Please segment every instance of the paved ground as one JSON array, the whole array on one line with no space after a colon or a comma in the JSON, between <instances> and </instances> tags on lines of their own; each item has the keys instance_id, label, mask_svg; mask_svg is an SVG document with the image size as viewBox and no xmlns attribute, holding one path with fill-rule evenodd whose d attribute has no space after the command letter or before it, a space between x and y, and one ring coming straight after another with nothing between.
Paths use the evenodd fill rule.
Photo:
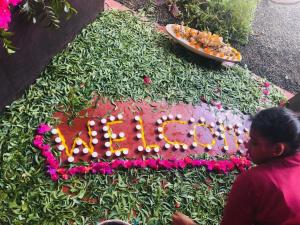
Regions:
<instances>
[{"instance_id":1,"label":"paved ground","mask_svg":"<svg viewBox=\"0 0 300 225\"><path fill-rule=\"evenodd\" d=\"M250 41L248 45L238 49L240 49L244 57L243 62L247 64L250 70L259 76L266 77L275 84L285 89L295 93L300 92L300 3L288 5L275 4L270 0L262 0L257 10L255 19L253 25L254 34L250 36ZM286 2L292 0L275 0Z\"/></svg>"}]
</instances>

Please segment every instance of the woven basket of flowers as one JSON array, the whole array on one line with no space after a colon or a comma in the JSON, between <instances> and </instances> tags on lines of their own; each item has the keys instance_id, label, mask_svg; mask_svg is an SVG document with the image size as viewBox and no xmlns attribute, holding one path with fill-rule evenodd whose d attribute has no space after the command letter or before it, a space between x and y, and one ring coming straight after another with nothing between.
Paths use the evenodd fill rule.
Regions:
<instances>
[{"instance_id":1,"label":"woven basket of flowers","mask_svg":"<svg viewBox=\"0 0 300 225\"><path fill-rule=\"evenodd\" d=\"M224 61L236 63L241 61L242 57L239 51L238 51L227 43L223 43L223 38L216 34L212 34L211 32L205 31L199 31L195 29L185 26L177 24L169 24L165 27L167 32L175 42L180 44L189 50L195 53L214 60L222 62Z\"/></svg>"}]
</instances>

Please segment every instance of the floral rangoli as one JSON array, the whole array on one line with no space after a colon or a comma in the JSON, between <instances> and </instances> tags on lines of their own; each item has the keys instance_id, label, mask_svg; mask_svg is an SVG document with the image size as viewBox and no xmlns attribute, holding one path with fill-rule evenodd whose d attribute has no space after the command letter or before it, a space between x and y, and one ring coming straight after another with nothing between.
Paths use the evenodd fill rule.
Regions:
<instances>
[{"instance_id":1,"label":"floral rangoli","mask_svg":"<svg viewBox=\"0 0 300 225\"><path fill-rule=\"evenodd\" d=\"M33 141L34 146L40 149L42 154L46 159L47 168L52 180L66 179L75 174L95 173L110 174L117 169L143 168L147 167L153 169L183 169L187 167L195 167L204 166L208 169L223 172L227 172L236 168L243 169L251 164L245 157L245 143L249 136L249 121L238 115L234 115L229 111L214 113L212 109L204 103L199 106L195 106L184 104L179 104L172 106L162 103L132 102L134 101L112 103L97 101L95 106L81 112L79 117L74 119L72 125L68 125L66 116L62 113L56 113L55 117L59 118L61 122L58 126L51 126L47 124L41 124ZM229 160L211 160L195 159L195 156L203 154L205 152L212 156L228 155Z\"/></svg>"}]
</instances>

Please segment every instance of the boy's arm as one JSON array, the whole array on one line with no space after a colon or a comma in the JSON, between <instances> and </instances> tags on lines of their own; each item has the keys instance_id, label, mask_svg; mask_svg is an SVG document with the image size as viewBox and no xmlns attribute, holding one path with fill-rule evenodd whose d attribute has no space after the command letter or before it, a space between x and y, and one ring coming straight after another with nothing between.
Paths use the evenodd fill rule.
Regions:
<instances>
[{"instance_id":1,"label":"boy's arm","mask_svg":"<svg viewBox=\"0 0 300 225\"><path fill-rule=\"evenodd\" d=\"M255 197L255 193L253 190L253 185L250 178L249 173L245 172L245 173L238 176L233 185L226 204L221 225L253 225L255 220L255 216L254 212L255 208L255 204L254 203L256 199Z\"/></svg>"}]
</instances>

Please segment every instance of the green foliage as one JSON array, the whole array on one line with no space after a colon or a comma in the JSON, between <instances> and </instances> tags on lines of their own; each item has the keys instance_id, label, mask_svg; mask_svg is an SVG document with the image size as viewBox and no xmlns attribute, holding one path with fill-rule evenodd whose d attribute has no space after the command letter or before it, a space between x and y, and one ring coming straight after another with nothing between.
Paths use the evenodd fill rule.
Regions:
<instances>
[{"instance_id":1,"label":"green foliage","mask_svg":"<svg viewBox=\"0 0 300 225\"><path fill-rule=\"evenodd\" d=\"M220 34L225 40L245 44L248 42L248 37L251 31L251 25L258 2L258 0L174 0L180 7L182 11L182 17L185 23L194 28L201 30L208 30L214 33Z\"/></svg>"},{"instance_id":2,"label":"green foliage","mask_svg":"<svg viewBox=\"0 0 300 225\"><path fill-rule=\"evenodd\" d=\"M60 18L66 18L66 19L70 18L73 14L77 13L76 9L72 7L70 3L66 0L24 0L21 6L21 12L27 14L29 20L30 20L34 23L40 21L44 23L49 27L59 28L60 24ZM0 41L2 41L4 47L8 54L13 54L17 50L9 39L13 34L12 32L8 32L0 29Z\"/></svg>"},{"instance_id":3,"label":"green foliage","mask_svg":"<svg viewBox=\"0 0 300 225\"><path fill-rule=\"evenodd\" d=\"M68 123L71 125L73 121L76 117L79 117L79 112L82 110L91 106L91 102L90 102L80 93L79 89L71 88L69 91L66 104L62 105L58 110L65 113L68 119Z\"/></svg>"},{"instance_id":4,"label":"green foliage","mask_svg":"<svg viewBox=\"0 0 300 225\"><path fill-rule=\"evenodd\" d=\"M66 15L68 19L71 15L78 12L71 5L67 0L27 0L25 1L24 1L22 6L21 11L22 12L27 14L29 19L31 19L35 24L37 21L41 21L47 24L47 26L51 26L59 29L60 19Z\"/></svg>"},{"instance_id":5,"label":"green foliage","mask_svg":"<svg viewBox=\"0 0 300 225\"><path fill-rule=\"evenodd\" d=\"M136 218L142 224L170 224L171 214L176 210L174 206L175 200L181 203L180 210L186 213L203 225L214 225L219 224L226 196L237 173L233 172L227 175L209 174L201 168L178 171L162 171L142 170L120 171L111 176L96 175L76 176L66 181L53 182L45 174L44 158L31 144L36 127L42 122L53 124L57 121L52 117L54 112L63 108L74 113L84 107L83 103L91 100L96 93L117 100L129 98L159 100L165 99L170 102L183 102L198 103L201 95L208 99L219 98L227 106L247 112L253 112L261 104L260 99L261 90L259 84L251 79L249 71L240 67L232 69L214 69L204 67L202 58L187 53L181 49L177 49L163 36L128 13L111 11L103 13L96 21L86 27L66 49L52 60L40 77L21 98L11 104L0 118L0 224L54 224L93 224L100 218L118 218L132 221ZM149 75L153 81L151 85L143 85L143 75ZM275 90L272 96L272 103L276 104L279 99ZM62 192L62 186L68 186L72 195ZM95 199L96 203L88 202L85 197ZM215 92L216 88L222 89L221 93Z\"/></svg>"},{"instance_id":6,"label":"green foliage","mask_svg":"<svg viewBox=\"0 0 300 225\"><path fill-rule=\"evenodd\" d=\"M259 0L147 0L143 1L143 5L136 0L118 0L128 4L130 8L132 2L137 7L139 7L139 11L144 12L149 17L159 19L160 16L158 12L160 7L165 7L167 4L171 16L176 17L179 21L182 20L186 25L201 30L208 30L214 33L220 34L224 39L224 40L240 44L247 44L249 35L251 32L251 25L254 18L255 11Z\"/></svg>"},{"instance_id":7,"label":"green foliage","mask_svg":"<svg viewBox=\"0 0 300 225\"><path fill-rule=\"evenodd\" d=\"M14 34L11 32L5 31L1 29L0 30L0 40L2 41L4 49L6 50L8 54L13 54L15 52L16 48L13 46L12 41L9 40L9 38Z\"/></svg>"}]
</instances>

